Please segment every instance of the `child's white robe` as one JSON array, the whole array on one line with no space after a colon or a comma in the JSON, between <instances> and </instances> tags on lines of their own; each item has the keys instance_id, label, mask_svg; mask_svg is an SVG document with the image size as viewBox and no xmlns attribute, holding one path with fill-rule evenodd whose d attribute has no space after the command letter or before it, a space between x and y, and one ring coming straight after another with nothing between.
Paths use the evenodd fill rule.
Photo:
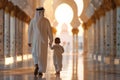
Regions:
<instances>
[{"instance_id":1,"label":"child's white robe","mask_svg":"<svg viewBox=\"0 0 120 80\"><path fill-rule=\"evenodd\" d=\"M50 48L54 50L53 53L54 53L53 56L53 60L55 68L55 69L58 73L58 71L61 71L62 67L62 55L64 51L64 49L61 45L57 44L54 44L56 45L52 45L54 46Z\"/></svg>"}]
</instances>

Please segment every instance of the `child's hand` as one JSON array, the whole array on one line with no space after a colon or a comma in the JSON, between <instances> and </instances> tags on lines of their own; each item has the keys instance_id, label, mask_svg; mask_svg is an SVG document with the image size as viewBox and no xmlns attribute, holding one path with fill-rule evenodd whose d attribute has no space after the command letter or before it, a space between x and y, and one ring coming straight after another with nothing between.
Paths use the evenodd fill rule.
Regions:
<instances>
[{"instance_id":1,"label":"child's hand","mask_svg":"<svg viewBox=\"0 0 120 80\"><path fill-rule=\"evenodd\" d=\"M50 42L49 44L50 48L52 45Z\"/></svg>"},{"instance_id":2,"label":"child's hand","mask_svg":"<svg viewBox=\"0 0 120 80\"><path fill-rule=\"evenodd\" d=\"M31 47L31 43L28 43L28 46Z\"/></svg>"}]
</instances>

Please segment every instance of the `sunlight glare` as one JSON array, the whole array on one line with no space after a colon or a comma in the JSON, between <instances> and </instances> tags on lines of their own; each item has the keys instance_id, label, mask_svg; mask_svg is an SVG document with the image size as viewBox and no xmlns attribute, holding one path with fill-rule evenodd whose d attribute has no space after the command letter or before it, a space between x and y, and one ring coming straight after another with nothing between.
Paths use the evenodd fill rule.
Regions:
<instances>
[{"instance_id":1,"label":"sunlight glare","mask_svg":"<svg viewBox=\"0 0 120 80\"><path fill-rule=\"evenodd\" d=\"M60 23L70 23L72 21L73 17L73 13L72 8L68 5L64 3L62 4L56 8L55 15L56 20Z\"/></svg>"},{"instance_id":2,"label":"sunlight glare","mask_svg":"<svg viewBox=\"0 0 120 80\"><path fill-rule=\"evenodd\" d=\"M6 57L5 60L5 65L8 65L13 63L14 62L13 57Z\"/></svg>"}]
</instances>

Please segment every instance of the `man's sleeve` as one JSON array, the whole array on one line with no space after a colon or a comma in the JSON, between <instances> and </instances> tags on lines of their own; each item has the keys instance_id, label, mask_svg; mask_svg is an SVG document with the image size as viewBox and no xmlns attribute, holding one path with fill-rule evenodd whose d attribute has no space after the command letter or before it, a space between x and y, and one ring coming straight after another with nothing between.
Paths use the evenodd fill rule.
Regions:
<instances>
[{"instance_id":1,"label":"man's sleeve","mask_svg":"<svg viewBox=\"0 0 120 80\"><path fill-rule=\"evenodd\" d=\"M28 43L32 43L32 39L33 31L33 21L31 21L28 28Z\"/></svg>"},{"instance_id":2,"label":"man's sleeve","mask_svg":"<svg viewBox=\"0 0 120 80\"><path fill-rule=\"evenodd\" d=\"M49 21L48 22L48 35L50 42L51 45L53 42L53 35L52 28Z\"/></svg>"}]
</instances>

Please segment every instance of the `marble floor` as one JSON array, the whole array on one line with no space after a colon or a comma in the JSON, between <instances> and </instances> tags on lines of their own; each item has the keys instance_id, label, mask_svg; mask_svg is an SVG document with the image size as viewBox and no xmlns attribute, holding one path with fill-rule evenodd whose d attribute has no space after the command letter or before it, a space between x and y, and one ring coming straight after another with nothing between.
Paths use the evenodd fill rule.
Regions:
<instances>
[{"instance_id":1,"label":"marble floor","mask_svg":"<svg viewBox=\"0 0 120 80\"><path fill-rule=\"evenodd\" d=\"M26 60L24 60L16 64L17 63L10 64L6 66L5 64L1 62L0 65L1 66L0 69L0 80L120 80L120 72L116 73L114 69L114 72L109 72L108 68L106 68L110 66L106 65L108 66L104 65L101 65L94 61L92 59L82 55L82 51L79 53L64 53L63 56L63 68L60 74L61 75L55 75L55 72L52 59L52 53L48 54L48 59L47 72L42 75L44 76L35 78L33 74L33 72L34 68L32 59Z\"/></svg>"}]
</instances>

